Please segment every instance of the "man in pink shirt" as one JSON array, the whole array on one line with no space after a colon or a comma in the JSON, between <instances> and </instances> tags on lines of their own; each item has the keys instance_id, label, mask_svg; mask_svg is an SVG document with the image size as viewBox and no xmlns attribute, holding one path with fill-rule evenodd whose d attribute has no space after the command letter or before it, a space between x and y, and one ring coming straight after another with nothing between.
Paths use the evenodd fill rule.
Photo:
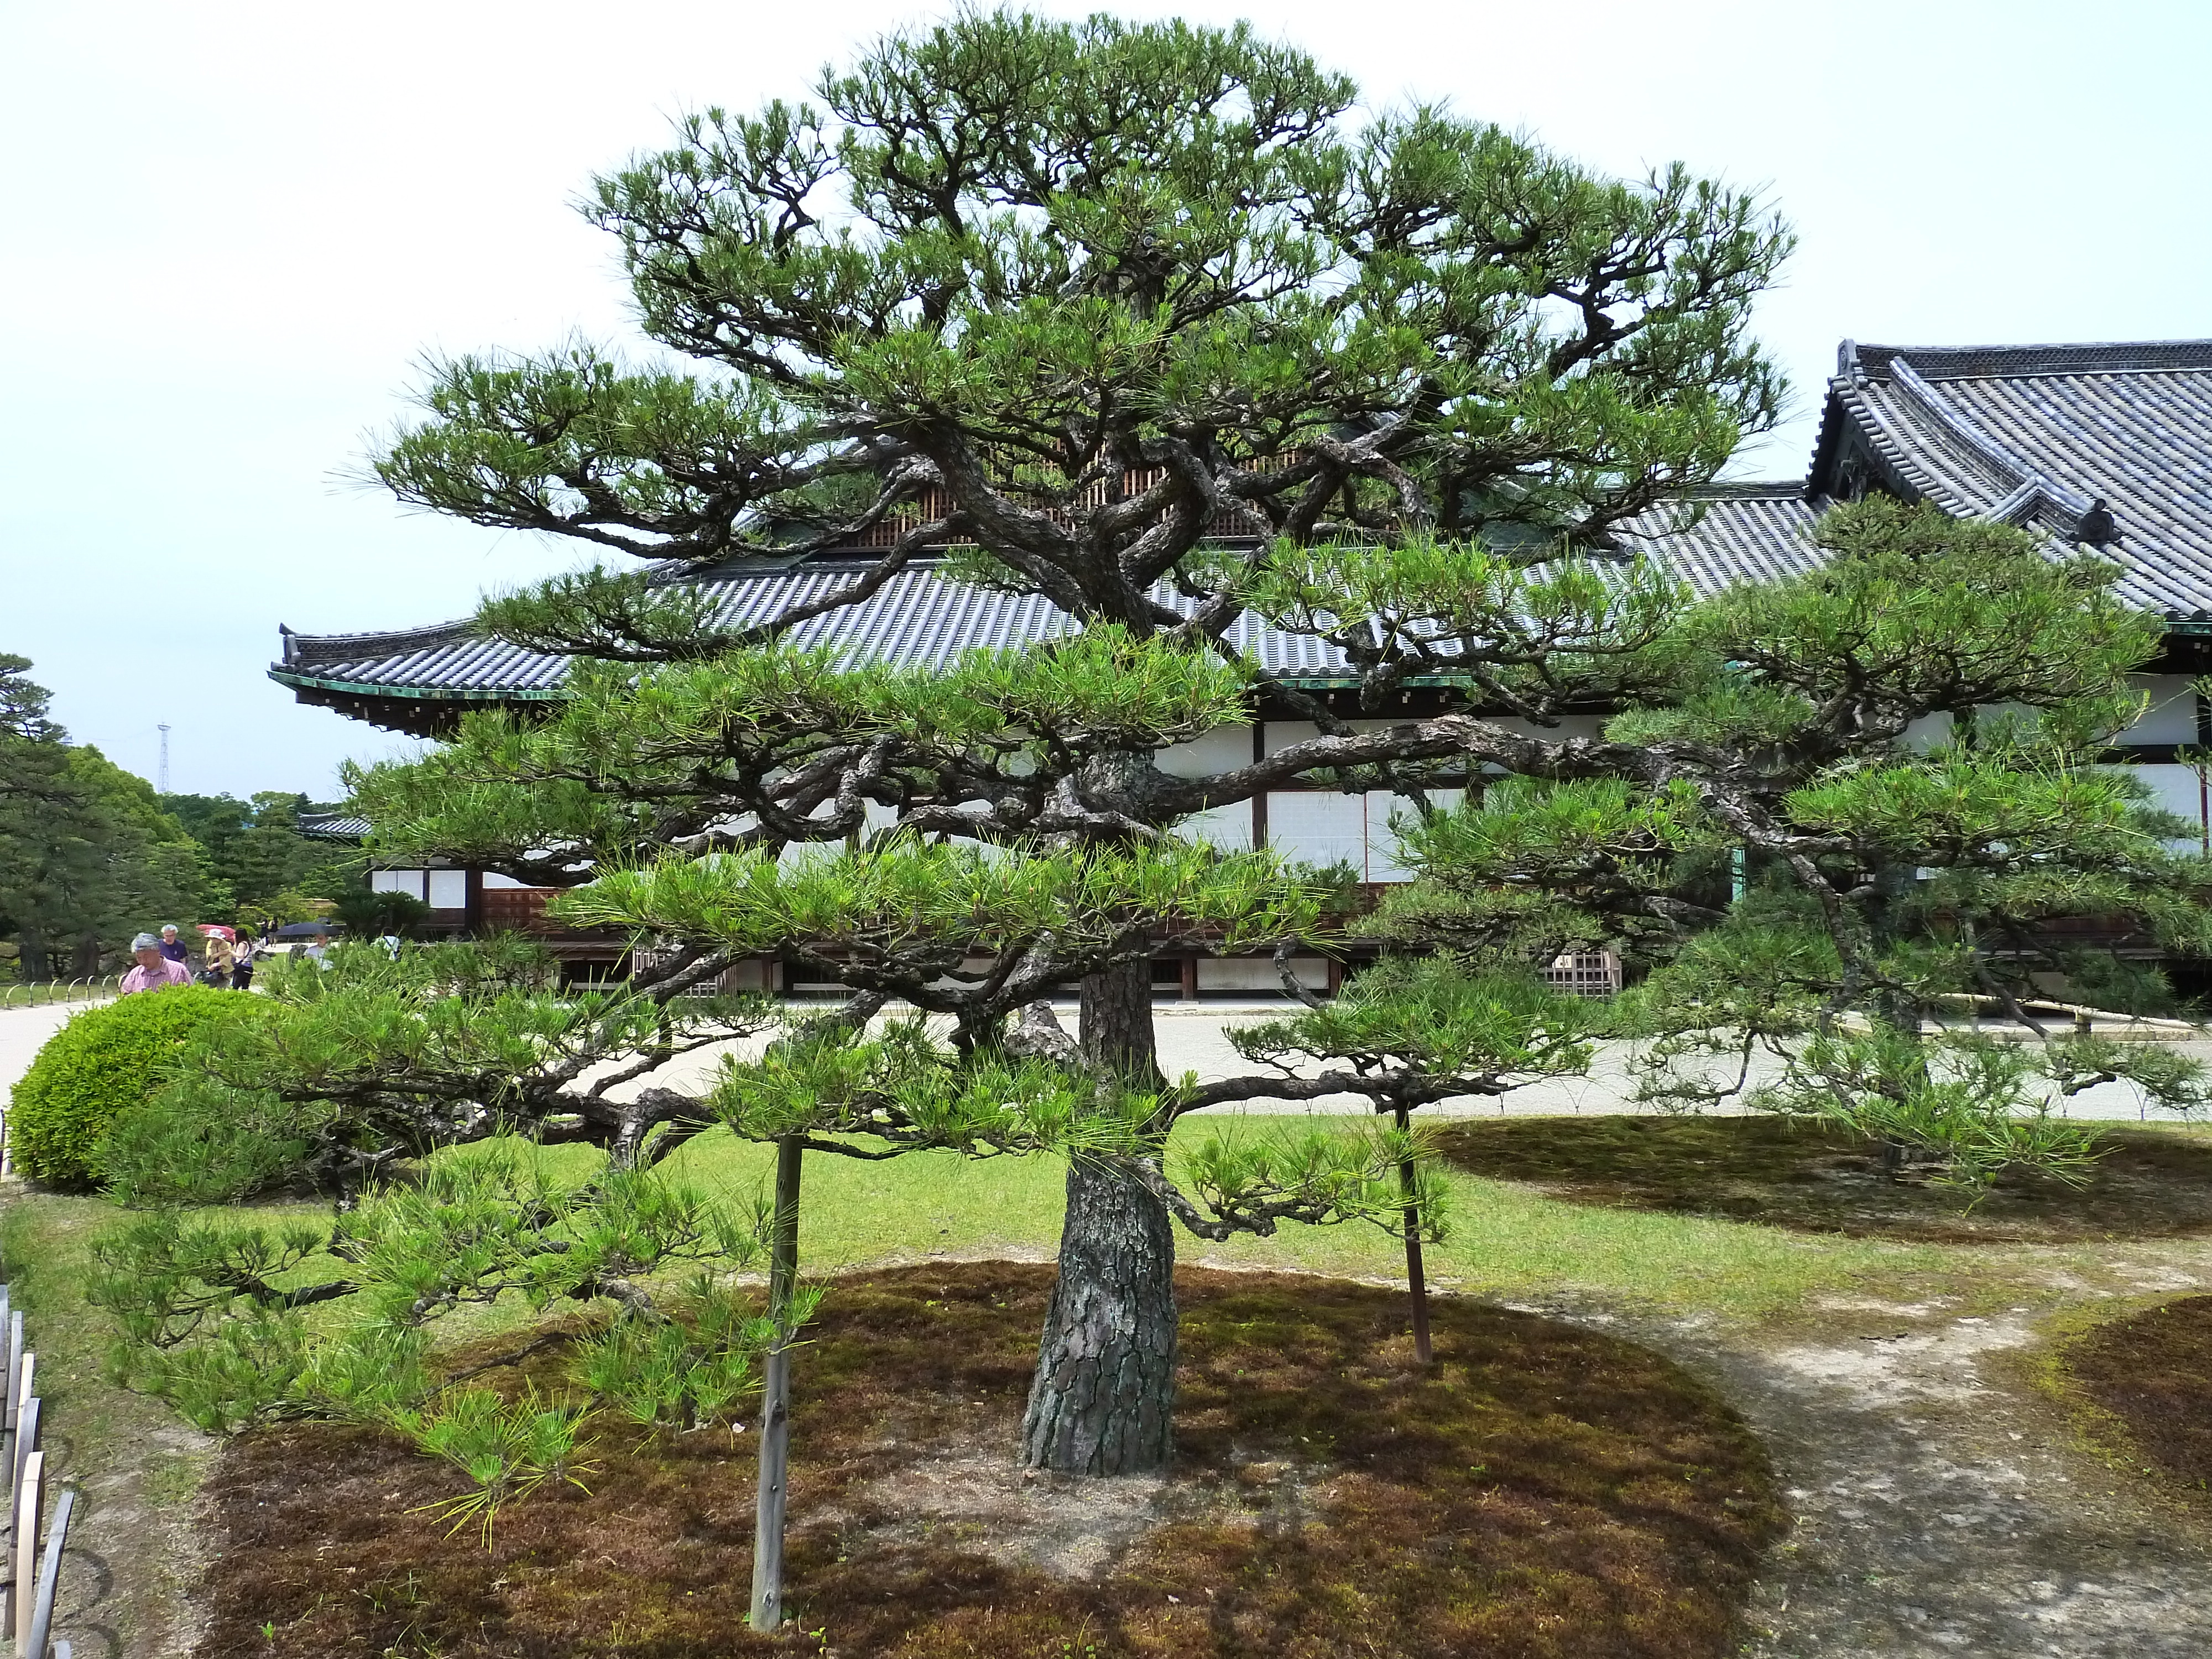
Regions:
<instances>
[{"instance_id":1,"label":"man in pink shirt","mask_svg":"<svg viewBox=\"0 0 2212 1659\"><path fill-rule=\"evenodd\" d=\"M193 977L185 963L167 958L161 949L161 941L149 933L140 933L132 941L132 953L137 965L122 978L119 994L128 995L134 993L191 984Z\"/></svg>"}]
</instances>

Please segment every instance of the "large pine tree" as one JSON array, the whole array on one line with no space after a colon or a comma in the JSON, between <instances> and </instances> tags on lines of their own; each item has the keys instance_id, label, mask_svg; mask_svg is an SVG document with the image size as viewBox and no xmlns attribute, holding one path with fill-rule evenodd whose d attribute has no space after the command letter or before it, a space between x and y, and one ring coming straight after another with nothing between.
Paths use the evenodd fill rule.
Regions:
<instances>
[{"instance_id":1,"label":"large pine tree","mask_svg":"<svg viewBox=\"0 0 2212 1659\"><path fill-rule=\"evenodd\" d=\"M1161 1173L1158 1152L1185 1099L1158 1075L1146 957L1187 915L1215 923L1231 888L1281 922L1266 861L1166 857L1154 850L1177 819L1313 774L1413 793L1486 763L1540 765L1545 739L1509 737L1474 710L1550 722L1565 707L1637 695L1667 670L1653 655L1680 596L1636 558L1621 527L1716 476L1743 436L1774 421L1781 377L1746 333L1750 303L1788 252L1789 234L1749 197L1675 167L1633 182L1603 178L1499 129L1427 107L1355 119L1353 85L1253 32L991 14L882 40L799 102L687 118L674 146L599 181L589 212L619 240L645 333L696 368L629 369L594 346L445 363L423 394L431 418L394 438L375 470L403 501L485 525L542 532L650 562L570 576L486 605L487 631L576 658L565 711L536 731L487 715L430 761L361 780L382 841L569 886L612 861L652 872L579 896L578 912L690 939L686 972L770 939L813 950L848 984L952 1015L963 1054L1006 1042L1011 1016L1055 980L1080 980L1079 1053L1032 1029L1012 1038L1157 1103L1132 1146L1073 1160L1060 1274L1030 1411L1027 1455L1054 1468L1103 1473L1155 1467L1170 1455L1174 1334L1170 1219L1262 1228L1323 1205L1319 1172L1201 1211ZM1087 629L1078 645L972 666L951 686L796 653L779 642L800 620L866 597L927 551L951 545L962 578L1044 596ZM1346 647L1378 713L1409 678L1449 676L1465 709L1373 732L1274 679L1226 643L1246 616L1320 632ZM888 525L890 546L839 591L743 633L720 629L670 567L854 544ZM864 839L795 906L767 860L786 846L861 836L873 803L915 831L1018 849L1014 867ZM1216 776L1163 771L1161 748L1261 706L1314 723L1316 737ZM901 940L914 889L973 895L1033 863L1029 906L983 945L957 902ZM709 1119L700 1103L647 1090L672 1125ZM992 967L942 984L977 949Z\"/></svg>"}]
</instances>

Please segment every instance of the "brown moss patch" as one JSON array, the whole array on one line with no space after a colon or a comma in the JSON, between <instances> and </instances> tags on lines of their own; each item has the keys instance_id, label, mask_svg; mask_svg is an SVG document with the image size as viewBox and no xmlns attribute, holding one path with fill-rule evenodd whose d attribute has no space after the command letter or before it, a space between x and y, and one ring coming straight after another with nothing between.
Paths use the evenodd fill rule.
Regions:
<instances>
[{"instance_id":1,"label":"brown moss patch","mask_svg":"<svg viewBox=\"0 0 2212 1659\"><path fill-rule=\"evenodd\" d=\"M1475 1119L1439 1131L1439 1149L1451 1163L1478 1176L1540 1185L1553 1195L1586 1204L1703 1215L1806 1231L1936 1243L2057 1243L2188 1234L2212 1231L2212 1140L2154 1131L2115 1129L2106 1137L2094 1176L2081 1188L2031 1173L2008 1173L1971 1209L1961 1193L1920 1180L1898 1182L1884 1173L1878 1142L1770 1117L1608 1115Z\"/></svg>"},{"instance_id":2,"label":"brown moss patch","mask_svg":"<svg viewBox=\"0 0 2212 1659\"><path fill-rule=\"evenodd\" d=\"M2065 1347L2061 1362L2067 1382L2124 1432L2133 1451L2200 1504L2212 1504L2212 1296L2197 1296L2162 1304L2099 1326Z\"/></svg>"},{"instance_id":3,"label":"brown moss patch","mask_svg":"<svg viewBox=\"0 0 2212 1659\"><path fill-rule=\"evenodd\" d=\"M326 1425L296 1425L235 1442L209 1487L221 1550L205 1585L213 1618L204 1655L279 1651L294 1659L438 1654L447 1659L706 1659L781 1650L922 1659L1413 1658L1480 1654L1497 1659L1680 1659L1727 1652L1758 1553L1784 1524L1764 1454L1736 1415L1673 1364L1637 1345L1530 1315L1454 1300L1436 1308L1436 1365L1413 1367L1401 1295L1314 1279L1187 1271L1177 1277L1183 1310L1178 1469L1141 1497L1107 1494L1100 1514L1043 1527L1035 1548L1004 1534L1097 1496L1024 1480L1011 1460L1051 1270L989 1262L916 1267L839 1282L796 1365L789 1637L771 1642L745 1630L754 1477L748 1437L603 1434L591 1491L535 1495L502 1514L489 1549L468 1534L448 1540L417 1508L459 1490L455 1476L386 1436Z\"/></svg>"}]
</instances>

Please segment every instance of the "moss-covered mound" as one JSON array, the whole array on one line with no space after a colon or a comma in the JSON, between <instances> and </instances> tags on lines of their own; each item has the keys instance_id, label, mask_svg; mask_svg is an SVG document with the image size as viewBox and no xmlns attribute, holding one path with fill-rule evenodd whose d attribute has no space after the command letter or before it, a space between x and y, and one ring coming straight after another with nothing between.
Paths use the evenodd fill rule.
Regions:
<instances>
[{"instance_id":1,"label":"moss-covered mound","mask_svg":"<svg viewBox=\"0 0 2212 1659\"><path fill-rule=\"evenodd\" d=\"M2069 1382L2123 1428L2132 1449L2200 1504L2212 1505L2212 1296L2196 1296L2163 1304L2098 1327L2065 1349L2063 1363Z\"/></svg>"},{"instance_id":2,"label":"moss-covered mound","mask_svg":"<svg viewBox=\"0 0 2212 1659\"><path fill-rule=\"evenodd\" d=\"M1014 1467L1021 1407L1053 1274L1048 1267L988 1263L921 1267L836 1283L797 1365L789 1601L805 1652L924 1659L1685 1659L1735 1652L1737 1615L1759 1553L1784 1524L1765 1456L1741 1420L1702 1386L1656 1353L1608 1335L1466 1301L1436 1307L1436 1364L1413 1365L1401 1294L1312 1279L1194 1272L1178 1275L1184 1314L1179 1467L1168 1480L1054 1481ZM234 1442L208 1488L216 1526L203 1656L277 1650L298 1659L433 1651L453 1659L711 1659L795 1650L744 1628L755 1486L750 1435L641 1436L603 1427L589 1490L547 1491L501 1511L488 1551L475 1534L450 1537L421 1507L460 1490L455 1475L393 1440L358 1429L300 1425ZM561 1356L542 1348L524 1362L545 1383L561 1372Z\"/></svg>"},{"instance_id":3,"label":"moss-covered mound","mask_svg":"<svg viewBox=\"0 0 2212 1659\"><path fill-rule=\"evenodd\" d=\"M180 987L131 995L75 1015L47 1042L13 1090L6 1123L12 1160L18 1171L50 1185L76 1188L92 1187L101 1178L99 1145L118 1115L148 1099L161 1080L164 1067L190 1041L214 1024L252 1010L255 1001L249 994L199 987Z\"/></svg>"},{"instance_id":4,"label":"moss-covered mound","mask_svg":"<svg viewBox=\"0 0 2212 1659\"><path fill-rule=\"evenodd\" d=\"M1581 1203L1694 1214L1808 1231L1940 1243L2050 1243L2212 1231L2212 1133L2118 1127L2106 1136L2094 1175L2082 1188L2030 1174L2006 1174L1978 1200L1922 1178L1898 1182L1887 1172L1878 1142L1771 1117L1595 1115L1484 1118L1452 1124L1438 1132L1439 1150L1452 1164L1476 1176L1538 1185L1554 1196Z\"/></svg>"}]
</instances>

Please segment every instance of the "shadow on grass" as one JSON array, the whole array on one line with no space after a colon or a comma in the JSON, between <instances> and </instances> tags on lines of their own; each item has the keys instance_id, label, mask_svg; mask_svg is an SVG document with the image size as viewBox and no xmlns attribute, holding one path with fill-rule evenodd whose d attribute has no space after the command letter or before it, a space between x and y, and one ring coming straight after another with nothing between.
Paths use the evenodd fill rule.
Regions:
<instances>
[{"instance_id":1,"label":"shadow on grass","mask_svg":"<svg viewBox=\"0 0 2212 1659\"><path fill-rule=\"evenodd\" d=\"M236 1442L207 1490L220 1551L206 1586L214 1619L203 1654L278 1650L295 1659L386 1654L693 1659L777 1650L926 1659L1101 1659L1109 1655L1295 1659L1498 1656L1498 1659L1686 1659L1729 1652L1758 1554L1785 1524L1764 1454L1738 1418L1699 1384L1648 1349L1536 1316L1455 1300L1437 1308L1437 1364L1413 1369L1401 1297L1368 1287L1291 1277L1184 1272L1178 1470L1134 1499L1122 1483L1026 1483L1012 1460L1050 1269L989 1262L933 1265L838 1281L797 1367L790 1596L799 1627L786 1646L744 1630L753 1497L749 1437L602 1431L592 1491L536 1497L503 1513L489 1552L471 1534L448 1539L416 1508L458 1490L454 1476L385 1436L330 1425L295 1425ZM1014 1510L1047 1528L1103 1495L1137 1515L1086 1577L1051 1570L1004 1528ZM943 1498L963 1480L981 1496L967 1522Z\"/></svg>"},{"instance_id":2,"label":"shadow on grass","mask_svg":"<svg viewBox=\"0 0 2212 1659\"><path fill-rule=\"evenodd\" d=\"M1878 1143L1766 1116L1601 1116L1506 1118L1457 1123L1438 1132L1438 1149L1453 1164L1477 1176L1539 1185L1553 1196L1585 1204L1692 1214L1819 1232L1937 1243L2053 1243L2212 1231L2212 1139L2155 1131L2118 1129L2108 1133L2094 1176L2081 1188L2033 1174L2007 1174L1971 1210L1960 1192L1922 1182L1898 1182L1884 1174Z\"/></svg>"}]
</instances>

